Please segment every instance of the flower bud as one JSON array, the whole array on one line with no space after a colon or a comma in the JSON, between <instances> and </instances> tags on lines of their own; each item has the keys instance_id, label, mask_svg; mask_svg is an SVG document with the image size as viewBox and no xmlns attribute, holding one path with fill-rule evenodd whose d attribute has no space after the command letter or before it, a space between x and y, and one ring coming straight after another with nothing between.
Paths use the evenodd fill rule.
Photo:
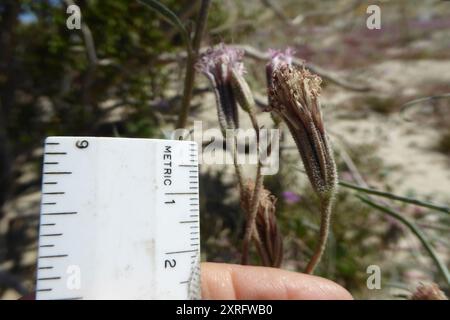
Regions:
<instances>
[{"instance_id":1,"label":"flower bud","mask_svg":"<svg viewBox=\"0 0 450 320\"><path fill-rule=\"evenodd\" d=\"M264 254L268 259L268 266L275 267L280 267L283 255L283 243L281 234L278 227L276 216L276 204L277 198L266 189L262 189L259 199L256 220L256 229L260 243L259 250L264 250ZM241 201L241 206L245 212L249 212L251 201L255 186L254 181L248 181L242 194Z\"/></svg>"}]
</instances>

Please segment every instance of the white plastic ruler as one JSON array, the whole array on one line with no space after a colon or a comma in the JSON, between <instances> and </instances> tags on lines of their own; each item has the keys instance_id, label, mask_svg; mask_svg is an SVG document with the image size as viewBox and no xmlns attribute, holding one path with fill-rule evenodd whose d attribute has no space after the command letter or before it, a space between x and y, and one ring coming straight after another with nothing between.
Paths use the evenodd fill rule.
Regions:
<instances>
[{"instance_id":1,"label":"white plastic ruler","mask_svg":"<svg viewBox=\"0 0 450 320\"><path fill-rule=\"evenodd\" d=\"M48 137L45 143L36 294L36 299L194 299L199 297L199 252L200 248L198 163L196 143L190 141L114 138L76 137Z\"/></svg>"}]
</instances>

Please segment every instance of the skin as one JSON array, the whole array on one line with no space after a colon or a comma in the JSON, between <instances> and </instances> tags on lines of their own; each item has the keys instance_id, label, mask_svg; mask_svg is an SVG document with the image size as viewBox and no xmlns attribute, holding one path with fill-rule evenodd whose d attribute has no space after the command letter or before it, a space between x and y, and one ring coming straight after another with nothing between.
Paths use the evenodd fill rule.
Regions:
<instances>
[{"instance_id":1,"label":"skin","mask_svg":"<svg viewBox=\"0 0 450 320\"><path fill-rule=\"evenodd\" d=\"M329 280L320 277L273 268L219 263L201 263L202 298L212 300L321 300L348 300L352 299L351 294L345 289L339 285ZM35 295L30 295L22 298L22 300L33 300Z\"/></svg>"},{"instance_id":2,"label":"skin","mask_svg":"<svg viewBox=\"0 0 450 320\"><path fill-rule=\"evenodd\" d=\"M252 299L259 300L268 299L272 300L283 299L322 300L347 300L352 299L351 295L346 289L331 281L320 277L273 268L216 263L202 263L202 289L203 299L210 299L239 300Z\"/></svg>"}]
</instances>

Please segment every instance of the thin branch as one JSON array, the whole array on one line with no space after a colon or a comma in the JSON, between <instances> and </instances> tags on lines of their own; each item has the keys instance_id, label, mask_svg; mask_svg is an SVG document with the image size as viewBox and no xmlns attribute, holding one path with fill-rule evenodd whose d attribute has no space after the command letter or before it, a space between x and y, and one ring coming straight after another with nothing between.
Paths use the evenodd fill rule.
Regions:
<instances>
[{"instance_id":1,"label":"thin branch","mask_svg":"<svg viewBox=\"0 0 450 320\"><path fill-rule=\"evenodd\" d=\"M316 65L294 57L292 63L299 66L304 66L324 79L339 86L349 90L363 92L371 90L370 86L363 84L361 85L349 82L333 72L324 69ZM268 61L270 57L269 53L261 51L260 50L248 45L242 45L237 44L229 46L245 51L245 57L259 61ZM187 59L188 57L187 52L181 52L177 54L168 53L160 55L157 59L157 62L161 64L166 64L178 61L181 59ZM199 54L206 52L209 48L206 47L199 50Z\"/></svg>"},{"instance_id":2,"label":"thin branch","mask_svg":"<svg viewBox=\"0 0 450 320\"><path fill-rule=\"evenodd\" d=\"M329 81L344 88L351 90L358 91L366 91L370 90L370 87L363 85L359 85L347 82L347 81L342 79L342 77L335 74L333 72L327 71L320 67L311 63L302 60L294 57L292 61L293 65L304 66L312 72ZM268 61L270 58L269 52L263 52L251 46L247 45L234 45L233 47L240 49L245 51L246 56L258 60Z\"/></svg>"},{"instance_id":3,"label":"thin branch","mask_svg":"<svg viewBox=\"0 0 450 320\"><path fill-rule=\"evenodd\" d=\"M445 93L445 94L429 96L430 97L424 97L412 100L402 105L402 109L406 108L414 104L421 103L425 102L438 100L443 99L450 98L450 93Z\"/></svg>"},{"instance_id":4,"label":"thin branch","mask_svg":"<svg viewBox=\"0 0 450 320\"><path fill-rule=\"evenodd\" d=\"M193 41L192 49L192 53L188 55L187 59L186 70L184 85L184 89L182 101L180 115L177 124L177 128L185 128L186 126L194 84L195 76L195 64L197 60L199 53L200 46L203 35L206 28L208 13L211 1L209 0L202 0L200 8L199 14L196 25L195 33Z\"/></svg>"},{"instance_id":5,"label":"thin branch","mask_svg":"<svg viewBox=\"0 0 450 320\"><path fill-rule=\"evenodd\" d=\"M424 97L412 100L404 104L400 107L400 113L402 116L404 112L411 107L417 104L426 103L431 102L429 103L433 103L439 100L448 99L450 98L450 93L445 93L443 94ZM410 121L409 120L405 118L406 121Z\"/></svg>"},{"instance_id":6,"label":"thin branch","mask_svg":"<svg viewBox=\"0 0 450 320\"><path fill-rule=\"evenodd\" d=\"M339 10L331 11L333 10L320 10L312 11L297 15L294 19L290 19L278 5L271 0L262 0L263 4L274 12L276 16L288 26L295 27L303 23L306 19L314 17L329 16L337 16L345 14L354 10L361 4L361 0L356 0L352 2L347 6Z\"/></svg>"}]
</instances>

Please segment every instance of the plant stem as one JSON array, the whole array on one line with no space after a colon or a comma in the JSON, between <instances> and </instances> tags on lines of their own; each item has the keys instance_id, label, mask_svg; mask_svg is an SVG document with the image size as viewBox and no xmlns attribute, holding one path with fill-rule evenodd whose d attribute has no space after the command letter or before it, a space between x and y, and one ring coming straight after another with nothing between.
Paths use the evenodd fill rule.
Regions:
<instances>
[{"instance_id":1,"label":"plant stem","mask_svg":"<svg viewBox=\"0 0 450 320\"><path fill-rule=\"evenodd\" d=\"M417 237L423 245L426 250L438 268L447 283L448 286L450 286L450 275L449 271L443 262L439 258L436 252L427 239L425 235L415 224L392 209L381 205L372 201L364 196L356 195L360 200L369 205L385 213L401 222L411 230Z\"/></svg>"},{"instance_id":2,"label":"plant stem","mask_svg":"<svg viewBox=\"0 0 450 320\"><path fill-rule=\"evenodd\" d=\"M263 185L263 176L261 173L261 164L258 160L257 173L255 187L251 201L251 207L249 213L248 211L245 233L243 242L242 255L241 263L244 265L248 264L248 259L249 247L254 228L260 200L260 195Z\"/></svg>"},{"instance_id":3,"label":"plant stem","mask_svg":"<svg viewBox=\"0 0 450 320\"><path fill-rule=\"evenodd\" d=\"M319 234L319 242L317 245L314 253L305 270L306 274L312 274L316 266L318 265L325 250L328 238L332 209L332 198L325 198L321 200L321 222Z\"/></svg>"},{"instance_id":4,"label":"plant stem","mask_svg":"<svg viewBox=\"0 0 450 320\"><path fill-rule=\"evenodd\" d=\"M253 239L258 252L261 259L263 265L266 266L271 266L270 264L270 260L265 250L264 250L262 242L259 236L258 231L255 227L253 230Z\"/></svg>"},{"instance_id":5,"label":"plant stem","mask_svg":"<svg viewBox=\"0 0 450 320\"><path fill-rule=\"evenodd\" d=\"M417 199L400 196L388 192L380 191L376 190L355 185L344 181L339 181L339 185L369 194L384 197L389 199L396 200L415 205L439 211L450 214L450 208L446 206L434 204L429 202L422 201Z\"/></svg>"},{"instance_id":6,"label":"plant stem","mask_svg":"<svg viewBox=\"0 0 450 320\"><path fill-rule=\"evenodd\" d=\"M233 134L233 139L232 144L233 142L233 148L232 152L233 162L238 180L239 188L241 194L244 190L244 186L242 172L242 168L240 164L238 163L237 158L237 139L234 133Z\"/></svg>"},{"instance_id":7,"label":"plant stem","mask_svg":"<svg viewBox=\"0 0 450 320\"><path fill-rule=\"evenodd\" d=\"M177 128L184 128L186 127L190 106L194 84L195 76L195 64L197 60L199 53L200 46L203 34L206 28L206 24L207 20L210 3L210 0L202 0L199 13L197 20L194 38L193 40L192 51L188 51L186 66L186 71L184 83L184 90L182 99L181 110L177 123Z\"/></svg>"}]
</instances>

